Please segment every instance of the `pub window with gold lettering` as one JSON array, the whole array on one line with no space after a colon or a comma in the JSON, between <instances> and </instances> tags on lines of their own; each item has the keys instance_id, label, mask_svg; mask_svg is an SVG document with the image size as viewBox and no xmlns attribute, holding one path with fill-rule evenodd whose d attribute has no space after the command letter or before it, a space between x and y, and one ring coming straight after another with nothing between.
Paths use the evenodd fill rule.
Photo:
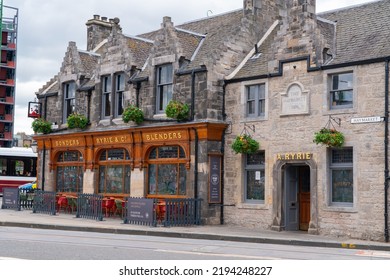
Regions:
<instances>
[{"instance_id":1,"label":"pub window with gold lettering","mask_svg":"<svg viewBox=\"0 0 390 280\"><path fill-rule=\"evenodd\" d=\"M180 146L164 146L162 147L157 147L152 149L149 155L148 164L147 181L148 191L147 189L148 196L153 197L176 196L185 196L187 192L186 188L187 176L185 151Z\"/></svg>"},{"instance_id":2,"label":"pub window with gold lettering","mask_svg":"<svg viewBox=\"0 0 390 280\"><path fill-rule=\"evenodd\" d=\"M99 166L99 172L98 193L105 195L116 195L114 194L126 195L130 194L130 177L131 173L130 162L130 155L126 149L108 149L102 151L100 155L98 164Z\"/></svg>"},{"instance_id":3,"label":"pub window with gold lettering","mask_svg":"<svg viewBox=\"0 0 390 280\"><path fill-rule=\"evenodd\" d=\"M56 166L56 192L75 193L82 192L83 182L83 157L81 153L77 151L66 151L60 153L57 158Z\"/></svg>"}]
</instances>

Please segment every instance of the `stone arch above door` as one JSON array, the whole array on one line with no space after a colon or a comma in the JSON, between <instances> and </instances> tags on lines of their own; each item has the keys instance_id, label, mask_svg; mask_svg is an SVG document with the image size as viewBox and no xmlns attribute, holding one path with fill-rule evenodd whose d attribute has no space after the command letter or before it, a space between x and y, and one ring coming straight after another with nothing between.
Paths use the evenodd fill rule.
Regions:
<instances>
[{"instance_id":1,"label":"stone arch above door","mask_svg":"<svg viewBox=\"0 0 390 280\"><path fill-rule=\"evenodd\" d=\"M310 199L311 203L310 208L310 220L308 232L310 234L318 234L318 206L317 183L317 165L315 161L311 158L306 160L279 160L274 164L273 171L273 190L272 221L271 229L277 231L282 231L282 219L283 211L282 213L283 195L283 183L284 169L286 165L305 165L309 166L310 170Z\"/></svg>"}]
</instances>

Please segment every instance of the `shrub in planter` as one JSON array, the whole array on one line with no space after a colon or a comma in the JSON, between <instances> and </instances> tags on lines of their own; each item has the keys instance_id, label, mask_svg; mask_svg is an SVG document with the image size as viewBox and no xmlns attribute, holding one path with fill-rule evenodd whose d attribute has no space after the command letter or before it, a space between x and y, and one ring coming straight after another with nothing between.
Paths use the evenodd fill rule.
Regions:
<instances>
[{"instance_id":1,"label":"shrub in planter","mask_svg":"<svg viewBox=\"0 0 390 280\"><path fill-rule=\"evenodd\" d=\"M251 136L247 135L238 135L232 144L232 146L231 146L235 153L251 154L256 153L259 149L260 145L258 141L254 140Z\"/></svg>"},{"instance_id":2,"label":"shrub in planter","mask_svg":"<svg viewBox=\"0 0 390 280\"><path fill-rule=\"evenodd\" d=\"M122 114L122 119L125 123L129 123L127 122L132 121L138 124L142 123L144 119L144 114L142 110L134 105L128 105L124 110Z\"/></svg>"},{"instance_id":3,"label":"shrub in planter","mask_svg":"<svg viewBox=\"0 0 390 280\"><path fill-rule=\"evenodd\" d=\"M188 104L177 101L171 100L168 104L165 110L165 112L167 117L175 119L179 121L183 121L188 119L189 115L189 108Z\"/></svg>"},{"instance_id":4,"label":"shrub in planter","mask_svg":"<svg viewBox=\"0 0 390 280\"><path fill-rule=\"evenodd\" d=\"M325 145L329 147L341 147L344 143L344 135L340 132L339 132L334 129L324 128L322 128L322 129L314 134L314 138L313 142L317 144L321 144Z\"/></svg>"},{"instance_id":5,"label":"shrub in planter","mask_svg":"<svg viewBox=\"0 0 390 280\"><path fill-rule=\"evenodd\" d=\"M68 128L72 129L73 128L79 128L84 129L88 124L88 120L84 115L76 113L73 113L69 115L67 119Z\"/></svg>"},{"instance_id":6,"label":"shrub in planter","mask_svg":"<svg viewBox=\"0 0 390 280\"><path fill-rule=\"evenodd\" d=\"M51 126L51 122L47 121L42 118L36 118L32 123L32 128L35 133L42 133L46 134L51 132L52 131Z\"/></svg>"}]
</instances>

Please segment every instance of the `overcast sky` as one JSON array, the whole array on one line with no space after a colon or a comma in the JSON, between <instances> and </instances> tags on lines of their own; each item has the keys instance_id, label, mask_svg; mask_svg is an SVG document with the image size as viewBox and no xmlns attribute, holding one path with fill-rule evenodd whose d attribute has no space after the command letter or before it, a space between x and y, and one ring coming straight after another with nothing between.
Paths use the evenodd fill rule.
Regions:
<instances>
[{"instance_id":1,"label":"overcast sky","mask_svg":"<svg viewBox=\"0 0 390 280\"><path fill-rule=\"evenodd\" d=\"M27 118L27 107L29 101L34 101L35 93L51 78L58 73L69 42L74 41L79 49L86 50L86 22L96 14L110 18L118 17L124 34L135 35L158 29L164 16L170 16L175 25L194 20L223 13L242 8L243 0L198 0L194 1L182 0L146 0L142 1L128 0L13 0L3 0L4 5L18 8L19 16L17 51L17 65L15 127L15 133L20 132L32 133L31 125L32 119ZM317 12L332 10L368 2L373 2L373 0L317 0Z\"/></svg>"}]
</instances>

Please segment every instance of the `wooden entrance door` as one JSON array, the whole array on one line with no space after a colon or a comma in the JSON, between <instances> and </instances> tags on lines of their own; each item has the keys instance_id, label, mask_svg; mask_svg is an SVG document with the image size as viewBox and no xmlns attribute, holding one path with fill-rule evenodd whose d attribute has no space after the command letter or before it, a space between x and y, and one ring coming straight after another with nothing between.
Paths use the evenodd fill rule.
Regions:
<instances>
[{"instance_id":1,"label":"wooden entrance door","mask_svg":"<svg viewBox=\"0 0 390 280\"><path fill-rule=\"evenodd\" d=\"M310 217L310 170L309 166L298 166L298 187L299 211L299 229L302 230L307 231L309 227Z\"/></svg>"}]
</instances>

